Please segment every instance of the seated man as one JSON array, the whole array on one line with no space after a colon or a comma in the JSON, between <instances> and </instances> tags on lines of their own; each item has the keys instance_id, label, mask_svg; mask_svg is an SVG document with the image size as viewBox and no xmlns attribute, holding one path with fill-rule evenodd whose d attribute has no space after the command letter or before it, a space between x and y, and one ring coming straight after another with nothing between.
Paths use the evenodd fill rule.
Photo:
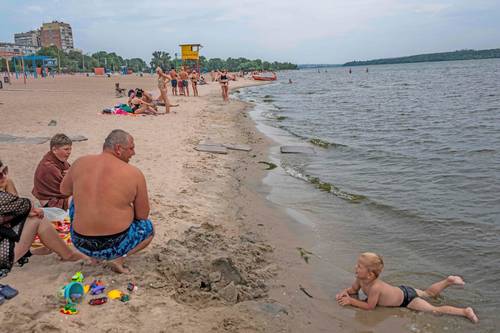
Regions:
<instances>
[{"instance_id":1,"label":"seated man","mask_svg":"<svg viewBox=\"0 0 500 333\"><path fill-rule=\"evenodd\" d=\"M149 202L145 178L141 171L137 168L128 164L131 157L135 154L133 136L122 130L113 130L105 140L102 154L84 156L76 160L61 184L61 192L68 196L73 194L74 216L71 231L71 238L75 247L84 254L95 259L109 260L113 269L120 274L128 272L124 265L124 258L147 247L153 238L154 232L152 222L148 220L149 210Z\"/></svg>"},{"instance_id":2,"label":"seated man","mask_svg":"<svg viewBox=\"0 0 500 333\"><path fill-rule=\"evenodd\" d=\"M55 134L50 141L50 150L42 159L39 163L34 176L34 186L32 193L39 201L42 207L55 207L68 210L68 200L69 196L60 193L60 187L61 182L70 166L67 161L70 156L72 149L72 142L70 138L64 134Z\"/></svg>"}]
</instances>

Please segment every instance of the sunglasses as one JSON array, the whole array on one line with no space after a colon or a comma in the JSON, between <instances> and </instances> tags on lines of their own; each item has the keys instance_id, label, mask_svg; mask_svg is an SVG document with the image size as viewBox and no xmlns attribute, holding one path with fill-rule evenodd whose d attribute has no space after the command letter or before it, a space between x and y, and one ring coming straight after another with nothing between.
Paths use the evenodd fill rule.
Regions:
<instances>
[{"instance_id":1,"label":"sunglasses","mask_svg":"<svg viewBox=\"0 0 500 333\"><path fill-rule=\"evenodd\" d=\"M1 179L7 176L8 170L8 166L6 165L1 167L0 168L0 179Z\"/></svg>"}]
</instances>

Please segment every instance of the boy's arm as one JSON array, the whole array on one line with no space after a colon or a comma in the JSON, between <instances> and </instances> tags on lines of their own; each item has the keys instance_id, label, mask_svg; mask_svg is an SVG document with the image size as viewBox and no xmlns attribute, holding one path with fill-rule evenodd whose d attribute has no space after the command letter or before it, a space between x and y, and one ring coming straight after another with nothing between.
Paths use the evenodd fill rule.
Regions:
<instances>
[{"instance_id":1,"label":"boy's arm","mask_svg":"<svg viewBox=\"0 0 500 333\"><path fill-rule=\"evenodd\" d=\"M365 310L373 310L377 306L380 295L380 290L377 289L372 287L368 295L368 297L367 301L361 301L353 298L349 296L343 297L338 300L338 303L343 306L347 305L351 305Z\"/></svg>"},{"instance_id":2,"label":"boy's arm","mask_svg":"<svg viewBox=\"0 0 500 333\"><path fill-rule=\"evenodd\" d=\"M335 296L337 300L343 297L351 295L357 295L361 287L359 282L357 278L353 283L351 287L344 289L339 293Z\"/></svg>"}]
</instances>

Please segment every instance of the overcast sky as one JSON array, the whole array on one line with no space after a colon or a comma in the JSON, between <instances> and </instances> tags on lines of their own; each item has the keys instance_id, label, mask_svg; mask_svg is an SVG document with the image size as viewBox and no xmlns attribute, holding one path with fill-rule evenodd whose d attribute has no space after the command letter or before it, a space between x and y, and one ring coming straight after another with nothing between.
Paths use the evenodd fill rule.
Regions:
<instances>
[{"instance_id":1,"label":"overcast sky","mask_svg":"<svg viewBox=\"0 0 500 333\"><path fill-rule=\"evenodd\" d=\"M208 57L244 57L300 63L342 63L347 61L399 56L470 48L477 49L500 48L500 0L260 0L191 0L173 1L165 0L105 1L47 0L41 1L19 0L0 0L0 41L13 42L13 34L37 28L43 23L59 19L72 25L75 47L91 53L100 50L113 51L126 58L140 57L149 62L152 51L163 50L172 53L179 52L178 43L197 42L203 44L202 54Z\"/></svg>"}]
</instances>

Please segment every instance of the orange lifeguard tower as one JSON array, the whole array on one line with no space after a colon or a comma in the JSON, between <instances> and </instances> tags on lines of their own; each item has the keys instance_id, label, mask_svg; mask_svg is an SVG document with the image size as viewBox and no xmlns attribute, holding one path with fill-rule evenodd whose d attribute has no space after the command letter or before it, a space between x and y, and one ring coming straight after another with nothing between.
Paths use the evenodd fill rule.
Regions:
<instances>
[{"instance_id":1,"label":"orange lifeguard tower","mask_svg":"<svg viewBox=\"0 0 500 333\"><path fill-rule=\"evenodd\" d=\"M181 50L181 57L183 65L187 63L189 61L195 61L198 73L199 73L200 69L199 62L199 52L200 50L203 46L200 44L180 44Z\"/></svg>"}]
</instances>

